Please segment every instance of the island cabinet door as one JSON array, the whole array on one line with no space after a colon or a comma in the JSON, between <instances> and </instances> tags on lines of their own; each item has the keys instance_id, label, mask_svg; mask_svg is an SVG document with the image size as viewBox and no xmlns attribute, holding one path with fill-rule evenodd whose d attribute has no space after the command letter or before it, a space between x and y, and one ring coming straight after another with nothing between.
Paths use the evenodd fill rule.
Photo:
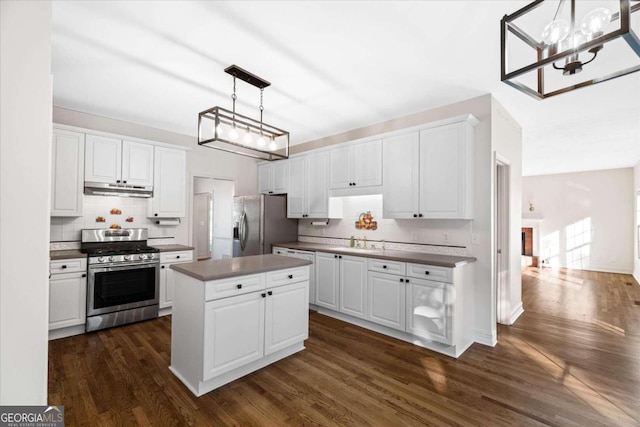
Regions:
<instances>
[{"instance_id":1,"label":"island cabinet door","mask_svg":"<svg viewBox=\"0 0 640 427\"><path fill-rule=\"evenodd\" d=\"M308 338L308 281L273 288L267 290L265 313L265 356L304 340Z\"/></svg>"},{"instance_id":2,"label":"island cabinet door","mask_svg":"<svg viewBox=\"0 0 640 427\"><path fill-rule=\"evenodd\" d=\"M239 296L215 300L205 303L203 380L207 380L256 360L262 358L264 353L264 339L265 299L260 292L256 292Z\"/></svg>"}]
</instances>

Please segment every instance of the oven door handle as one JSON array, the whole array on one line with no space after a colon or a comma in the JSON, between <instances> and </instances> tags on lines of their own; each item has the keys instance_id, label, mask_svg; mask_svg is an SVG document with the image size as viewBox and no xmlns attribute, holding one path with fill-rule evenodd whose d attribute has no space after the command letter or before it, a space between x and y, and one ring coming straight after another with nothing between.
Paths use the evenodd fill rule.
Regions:
<instances>
[{"instance_id":1,"label":"oven door handle","mask_svg":"<svg viewBox=\"0 0 640 427\"><path fill-rule=\"evenodd\" d=\"M107 272L128 270L132 270L146 268L155 268L159 267L159 262L152 262L154 263L132 264L127 264L115 266L90 266L89 269L92 272Z\"/></svg>"}]
</instances>

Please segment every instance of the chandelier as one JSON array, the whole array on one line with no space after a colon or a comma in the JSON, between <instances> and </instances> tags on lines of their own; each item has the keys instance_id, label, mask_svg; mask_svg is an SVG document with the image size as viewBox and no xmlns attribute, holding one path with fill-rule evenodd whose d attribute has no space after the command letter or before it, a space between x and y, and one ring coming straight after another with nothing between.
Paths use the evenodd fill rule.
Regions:
<instances>
[{"instance_id":1,"label":"chandelier","mask_svg":"<svg viewBox=\"0 0 640 427\"><path fill-rule=\"evenodd\" d=\"M510 15L505 15L501 21L501 81L537 99L542 99L623 76L640 70L640 40L637 34L640 29L639 18L640 2L627 0L596 1L592 0L537 0Z\"/></svg>"},{"instance_id":2,"label":"chandelier","mask_svg":"<svg viewBox=\"0 0 640 427\"><path fill-rule=\"evenodd\" d=\"M203 146L269 161L288 158L289 152L289 133L263 122L263 94L264 88L270 86L269 82L235 65L231 65L223 71L233 76L232 110L217 106L198 113L198 144ZM242 80L260 89L259 121L240 114L236 112L236 79Z\"/></svg>"}]
</instances>

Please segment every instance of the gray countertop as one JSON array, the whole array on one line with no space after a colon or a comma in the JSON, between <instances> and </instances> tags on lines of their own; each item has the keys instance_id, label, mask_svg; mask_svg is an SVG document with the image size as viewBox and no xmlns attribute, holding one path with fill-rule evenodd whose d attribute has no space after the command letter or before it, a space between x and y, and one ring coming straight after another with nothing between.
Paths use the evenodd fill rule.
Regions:
<instances>
[{"instance_id":1,"label":"gray countertop","mask_svg":"<svg viewBox=\"0 0 640 427\"><path fill-rule=\"evenodd\" d=\"M195 278L201 281L207 281L254 274L271 271L310 265L311 261L268 254L270 255L259 255L233 258L218 260L212 260L170 265L172 269Z\"/></svg>"},{"instance_id":2,"label":"gray countertop","mask_svg":"<svg viewBox=\"0 0 640 427\"><path fill-rule=\"evenodd\" d=\"M77 258L86 258L88 254L83 254L77 249L68 249L64 250L50 250L50 260L72 259Z\"/></svg>"},{"instance_id":3,"label":"gray countertop","mask_svg":"<svg viewBox=\"0 0 640 427\"><path fill-rule=\"evenodd\" d=\"M350 255L371 258L423 264L453 268L468 263L477 261L475 257L467 257L404 251L392 250L370 249L362 249L343 246L314 243L298 242L287 242L283 243L274 243L273 247L281 247L290 249L311 251L318 252L327 252L345 255Z\"/></svg>"},{"instance_id":4,"label":"gray countertop","mask_svg":"<svg viewBox=\"0 0 640 427\"><path fill-rule=\"evenodd\" d=\"M176 244L171 244L153 245L152 243L151 247L159 249L160 252L168 252L181 251L192 250L195 248L193 247L184 245Z\"/></svg>"}]
</instances>

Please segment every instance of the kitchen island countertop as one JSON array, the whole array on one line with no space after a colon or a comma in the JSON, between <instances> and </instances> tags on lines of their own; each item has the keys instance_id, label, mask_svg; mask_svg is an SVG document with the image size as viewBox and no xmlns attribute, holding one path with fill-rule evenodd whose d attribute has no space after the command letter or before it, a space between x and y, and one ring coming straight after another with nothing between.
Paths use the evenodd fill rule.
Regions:
<instances>
[{"instance_id":1,"label":"kitchen island countertop","mask_svg":"<svg viewBox=\"0 0 640 427\"><path fill-rule=\"evenodd\" d=\"M310 261L301 259L291 258L268 254L269 255L258 255L241 257L218 260L212 260L170 265L172 269L202 281L207 281L253 274L310 265Z\"/></svg>"}]
</instances>

